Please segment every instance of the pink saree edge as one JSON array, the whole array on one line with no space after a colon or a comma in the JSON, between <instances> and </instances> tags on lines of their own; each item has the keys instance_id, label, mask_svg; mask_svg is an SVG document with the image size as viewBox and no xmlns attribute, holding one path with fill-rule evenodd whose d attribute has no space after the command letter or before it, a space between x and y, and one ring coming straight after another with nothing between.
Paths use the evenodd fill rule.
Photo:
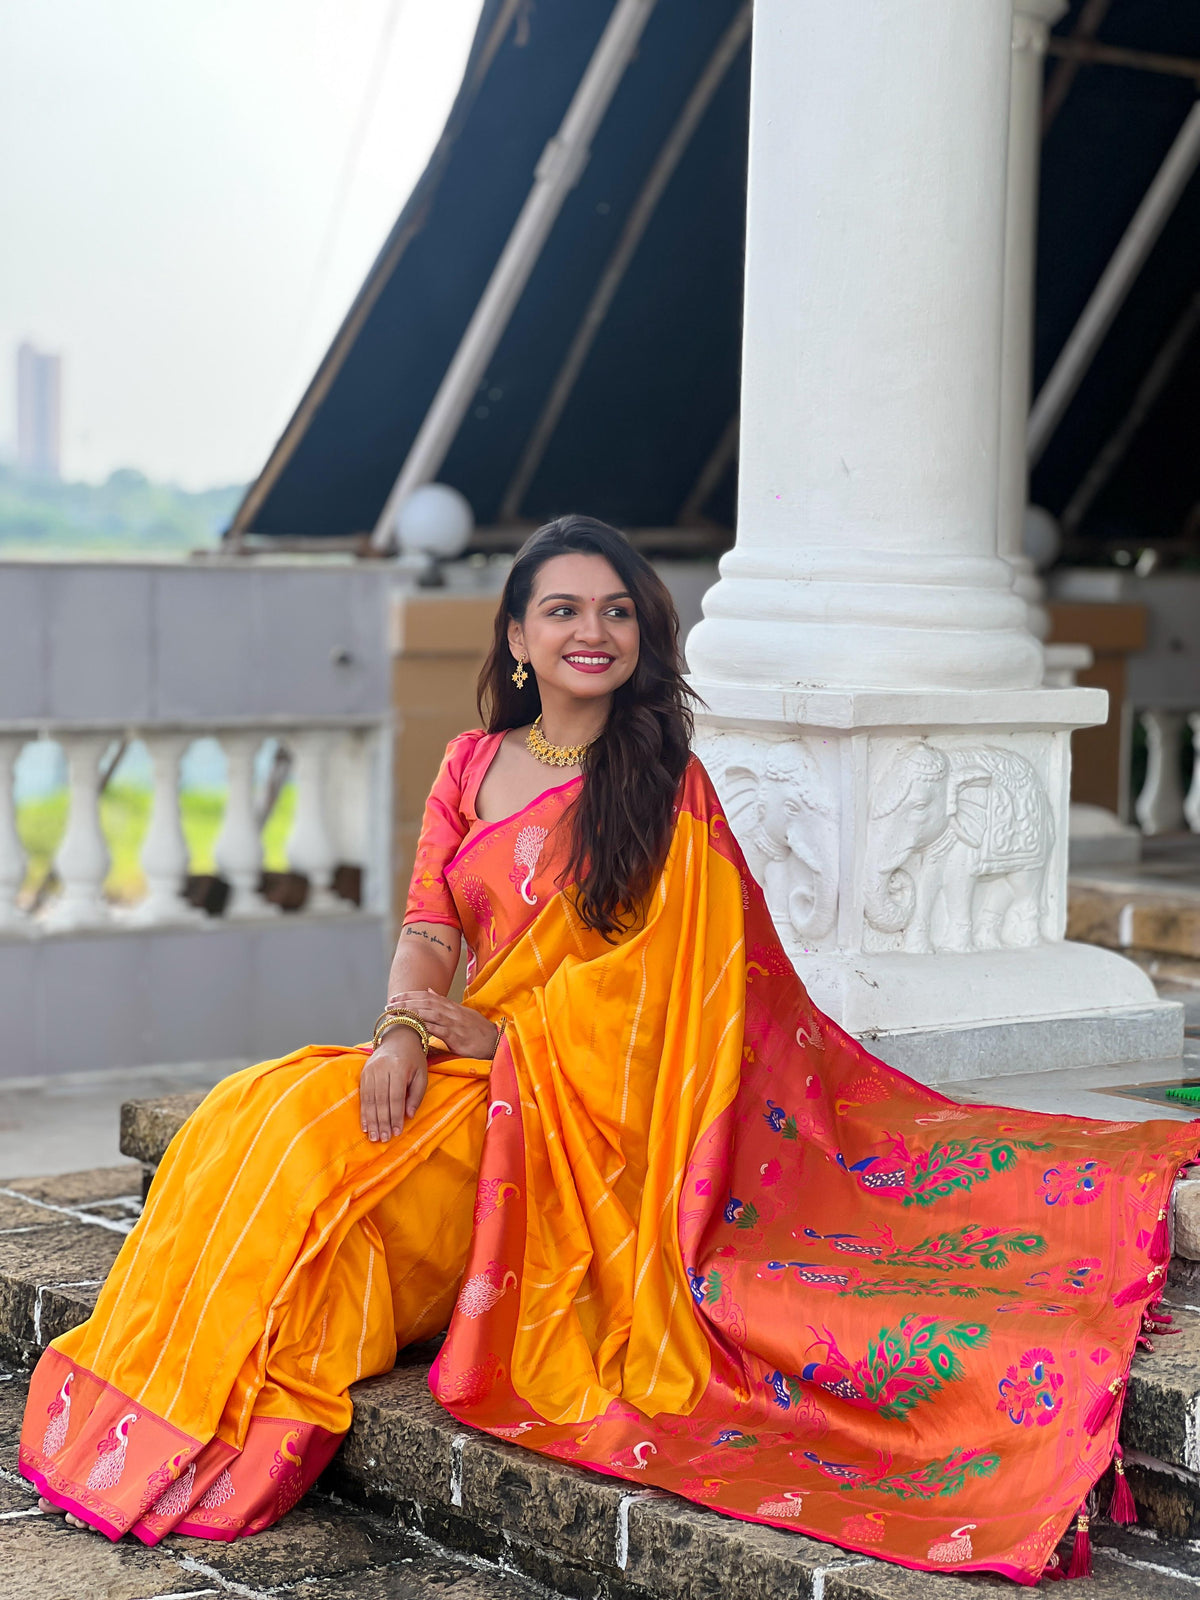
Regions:
<instances>
[{"instance_id":1,"label":"pink saree edge","mask_svg":"<svg viewBox=\"0 0 1200 1600\"><path fill-rule=\"evenodd\" d=\"M33 1483L41 1496L64 1511L71 1513L114 1542L123 1537L124 1531L72 1497L52 1486L43 1473L31 1463L22 1451L19 1455L18 1464L21 1474Z\"/></svg>"}]
</instances>

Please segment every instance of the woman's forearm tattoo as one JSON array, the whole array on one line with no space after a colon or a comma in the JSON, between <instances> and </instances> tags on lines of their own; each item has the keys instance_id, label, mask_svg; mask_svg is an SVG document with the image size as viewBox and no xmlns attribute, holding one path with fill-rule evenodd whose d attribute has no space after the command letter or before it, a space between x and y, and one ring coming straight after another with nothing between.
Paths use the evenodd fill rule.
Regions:
<instances>
[{"instance_id":1,"label":"woman's forearm tattoo","mask_svg":"<svg viewBox=\"0 0 1200 1600\"><path fill-rule=\"evenodd\" d=\"M452 954L451 946L444 940L420 928L413 926L407 926L402 929L402 936L414 936L422 938L431 944L439 946Z\"/></svg>"}]
</instances>

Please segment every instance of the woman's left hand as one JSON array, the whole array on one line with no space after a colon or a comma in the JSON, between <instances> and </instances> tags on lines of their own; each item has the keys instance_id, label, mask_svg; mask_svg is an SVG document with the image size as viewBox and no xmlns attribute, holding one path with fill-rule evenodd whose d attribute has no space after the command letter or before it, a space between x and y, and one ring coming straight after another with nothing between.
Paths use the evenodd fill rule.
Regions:
<instances>
[{"instance_id":1,"label":"woman's left hand","mask_svg":"<svg viewBox=\"0 0 1200 1600\"><path fill-rule=\"evenodd\" d=\"M389 998L389 1004L399 1006L412 1012L423 1022L431 1034L444 1043L451 1053L472 1059L492 1059L498 1046L499 1030L496 1025L471 1008L456 1003L430 989L398 993Z\"/></svg>"}]
</instances>

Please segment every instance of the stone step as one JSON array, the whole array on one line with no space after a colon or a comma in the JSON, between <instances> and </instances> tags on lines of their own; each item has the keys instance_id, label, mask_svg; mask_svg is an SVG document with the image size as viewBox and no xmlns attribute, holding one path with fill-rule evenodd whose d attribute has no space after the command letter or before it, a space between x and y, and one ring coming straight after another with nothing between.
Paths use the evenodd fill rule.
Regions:
<instances>
[{"instance_id":1,"label":"stone step","mask_svg":"<svg viewBox=\"0 0 1200 1600\"><path fill-rule=\"evenodd\" d=\"M406 1351L395 1371L355 1386L355 1425L310 1506L313 1516L348 1519L349 1540L369 1537L355 1517L374 1515L392 1538L413 1537L419 1554L387 1556L390 1588L363 1581L338 1590L330 1577L305 1577L292 1592L319 1600L341 1593L405 1597L419 1592L397 1568L434 1561L428 1583L467 1596L533 1594L532 1584L581 1600L727 1600L789 1600L796 1596L843 1600L916 1600L929 1585L924 1577L793 1533L730 1519L685 1501L541 1457L460 1426L428 1394L428 1349ZM1130 1476L1144 1521L1136 1531L1098 1527L1097 1576L1071 1590L1077 1600L1111 1600L1128 1595L1191 1596L1200 1580L1200 1557L1184 1543L1199 1530L1200 1309L1179 1310L1183 1332L1136 1359L1123 1430L1131 1449ZM50 1339L87 1316L100 1283L136 1213L139 1167L133 1165L50 1179L0 1183L0 1355L27 1368ZM224 1572L225 1551L261 1548L257 1540L229 1547L174 1541L208 1573ZM938 1576L937 1600L963 1600L992 1585L985 1578ZM12 1470L19 1405L3 1442L0 1491L26 1493ZM243 1576L217 1585L218 1592L279 1592L278 1566L251 1582ZM35 1590L39 1600L70 1591L45 1584ZM474 1564L464 1573L435 1564L458 1559ZM7 1536L7 1504L0 1508L0 1546ZM165 1582L146 1595L188 1592ZM141 1594L143 1589L113 1587L113 1594Z\"/></svg>"},{"instance_id":2,"label":"stone step","mask_svg":"<svg viewBox=\"0 0 1200 1600\"><path fill-rule=\"evenodd\" d=\"M1118 868L1106 873L1097 868L1086 873L1072 874L1068 886L1067 938L1115 949L1183 959L1192 963L1200 958L1200 888L1190 885L1148 882L1143 875L1123 873Z\"/></svg>"}]
</instances>

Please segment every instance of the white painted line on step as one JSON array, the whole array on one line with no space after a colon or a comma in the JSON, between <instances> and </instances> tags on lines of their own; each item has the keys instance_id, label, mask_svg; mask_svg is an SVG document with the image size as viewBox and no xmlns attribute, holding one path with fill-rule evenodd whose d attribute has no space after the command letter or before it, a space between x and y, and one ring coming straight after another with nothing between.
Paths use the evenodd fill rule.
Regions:
<instances>
[{"instance_id":1,"label":"white painted line on step","mask_svg":"<svg viewBox=\"0 0 1200 1600\"><path fill-rule=\"evenodd\" d=\"M103 1284L104 1280L83 1280L67 1283L57 1283L38 1286L36 1291L33 1324L34 1340L39 1349L42 1345L42 1330L41 1325L43 1302L43 1296L46 1291L79 1287L97 1287Z\"/></svg>"},{"instance_id":2,"label":"white painted line on step","mask_svg":"<svg viewBox=\"0 0 1200 1600\"><path fill-rule=\"evenodd\" d=\"M48 1223L43 1224L29 1225L0 1229L0 1235L6 1236L37 1231L51 1225Z\"/></svg>"},{"instance_id":3,"label":"white painted line on step","mask_svg":"<svg viewBox=\"0 0 1200 1600\"><path fill-rule=\"evenodd\" d=\"M40 1509L36 1506L32 1508L4 1513L0 1513L0 1521L42 1515Z\"/></svg>"},{"instance_id":4,"label":"white painted line on step","mask_svg":"<svg viewBox=\"0 0 1200 1600\"><path fill-rule=\"evenodd\" d=\"M140 1194L131 1194L82 1202L76 1202L79 1210L90 1212L104 1206L120 1206L135 1216L139 1216L144 1203Z\"/></svg>"},{"instance_id":5,"label":"white painted line on step","mask_svg":"<svg viewBox=\"0 0 1200 1600\"><path fill-rule=\"evenodd\" d=\"M272 1600L268 1592L251 1588L226 1577L218 1571L190 1556L175 1557L182 1570L210 1579L218 1586L218 1590L209 1592L231 1593L244 1597L244 1600Z\"/></svg>"},{"instance_id":6,"label":"white painted line on step","mask_svg":"<svg viewBox=\"0 0 1200 1600\"><path fill-rule=\"evenodd\" d=\"M629 1552L629 1516L631 1506L637 1501L661 1497L661 1491L654 1489L643 1489L622 1495L618 1503L616 1522L616 1564L621 1571L627 1570Z\"/></svg>"},{"instance_id":7,"label":"white painted line on step","mask_svg":"<svg viewBox=\"0 0 1200 1600\"><path fill-rule=\"evenodd\" d=\"M20 1489L30 1495L37 1493L33 1486L22 1476L0 1466L0 1480Z\"/></svg>"},{"instance_id":8,"label":"white painted line on step","mask_svg":"<svg viewBox=\"0 0 1200 1600\"><path fill-rule=\"evenodd\" d=\"M463 1454L468 1435L460 1434L453 1438L450 1445L450 1502L452 1507L463 1507Z\"/></svg>"},{"instance_id":9,"label":"white painted line on step","mask_svg":"<svg viewBox=\"0 0 1200 1600\"><path fill-rule=\"evenodd\" d=\"M1200 1576L1195 1576L1161 1564L1140 1560L1108 1547L1102 1547L1094 1551L1094 1560L1105 1558L1111 1559L1116 1562L1136 1569L1171 1577L1200 1588Z\"/></svg>"},{"instance_id":10,"label":"white painted line on step","mask_svg":"<svg viewBox=\"0 0 1200 1600\"><path fill-rule=\"evenodd\" d=\"M199 1590L174 1591L147 1597L147 1600L197 1600L197 1597L218 1595L221 1591L207 1588Z\"/></svg>"},{"instance_id":11,"label":"white painted line on step","mask_svg":"<svg viewBox=\"0 0 1200 1600\"><path fill-rule=\"evenodd\" d=\"M0 1187L0 1195L22 1201L29 1205L91 1225L124 1235L128 1234L132 1229L133 1222L114 1221L109 1219L91 1215L86 1212L73 1208L55 1205L34 1198L11 1189Z\"/></svg>"}]
</instances>

